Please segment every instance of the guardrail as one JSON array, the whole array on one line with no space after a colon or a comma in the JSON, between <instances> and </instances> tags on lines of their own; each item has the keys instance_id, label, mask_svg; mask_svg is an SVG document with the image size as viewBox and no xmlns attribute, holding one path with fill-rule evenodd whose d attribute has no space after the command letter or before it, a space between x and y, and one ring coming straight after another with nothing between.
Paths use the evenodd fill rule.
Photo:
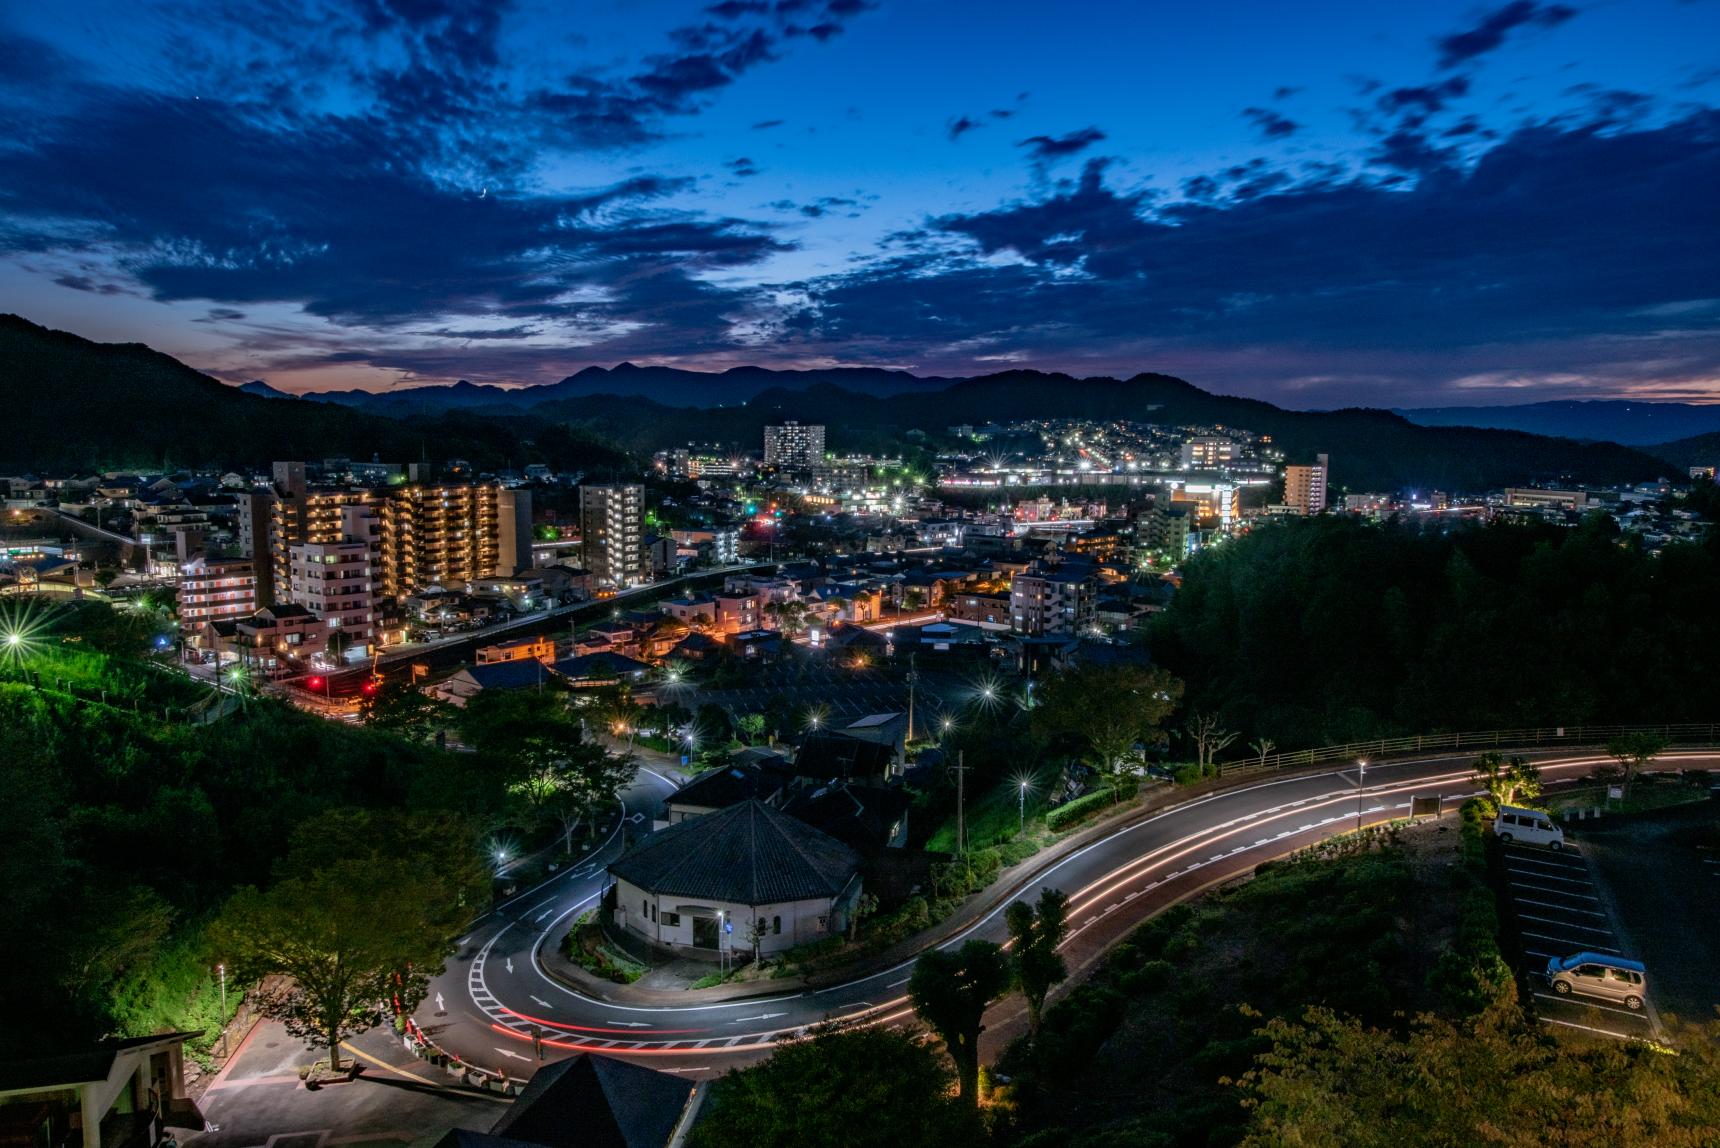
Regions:
<instances>
[{"instance_id":1,"label":"guardrail","mask_svg":"<svg viewBox=\"0 0 1720 1148\"><path fill-rule=\"evenodd\" d=\"M1270 754L1263 758L1222 764L1223 776L1242 775L1335 762L1352 762L1446 750L1483 752L1490 749L1598 745L1625 734L1650 733L1665 737L1669 743L1720 744L1720 723L1676 723L1643 725L1585 725L1533 727L1517 729L1442 733L1376 739Z\"/></svg>"}]
</instances>

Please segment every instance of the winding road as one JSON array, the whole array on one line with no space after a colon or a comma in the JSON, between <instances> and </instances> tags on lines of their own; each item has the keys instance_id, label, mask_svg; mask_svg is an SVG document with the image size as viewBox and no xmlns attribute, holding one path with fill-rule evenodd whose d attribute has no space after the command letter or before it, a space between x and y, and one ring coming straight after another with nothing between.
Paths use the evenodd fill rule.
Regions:
<instances>
[{"instance_id":1,"label":"winding road","mask_svg":"<svg viewBox=\"0 0 1720 1148\"><path fill-rule=\"evenodd\" d=\"M577 865L476 920L416 1016L419 1023L443 1048L480 1067L504 1068L517 1080L535 1067L531 1029L540 1029L546 1060L586 1051L640 1058L663 1070L710 1076L767 1054L776 1043L827 1019L895 1024L912 1015L904 993L912 960L838 985L772 994L761 984L758 994L703 1004L690 992L686 1004L645 1005L609 1001L574 990L541 967L539 953L557 943L573 919L597 902L607 882L605 865L622 851L624 836L645 830L674 782L646 767L623 794L624 818L606 844ZM1412 796L1439 797L1447 810L1474 792L1472 754L1372 763L1360 778L1355 767L1263 779L1200 796L1124 824L1037 870L1018 885L1024 896L1050 885L1072 893L1065 958L1076 975L1146 917L1208 886L1232 878L1270 859L1368 823L1406 817ZM1531 753L1547 783L1574 779L1611 760L1600 753ZM952 946L972 937L1003 941L1005 901L943 943ZM1720 753L1667 753L1662 763L1699 767L1720 765ZM1005 1030L1020 1002L1007 997L987 1019L993 1029Z\"/></svg>"}]
</instances>

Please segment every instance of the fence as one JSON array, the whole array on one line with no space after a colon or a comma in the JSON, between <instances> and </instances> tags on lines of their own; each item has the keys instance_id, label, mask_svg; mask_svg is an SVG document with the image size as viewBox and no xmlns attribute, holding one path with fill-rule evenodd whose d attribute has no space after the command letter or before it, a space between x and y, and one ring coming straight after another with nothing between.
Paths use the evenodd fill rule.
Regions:
<instances>
[{"instance_id":1,"label":"fence","mask_svg":"<svg viewBox=\"0 0 1720 1148\"><path fill-rule=\"evenodd\" d=\"M1384 758L1418 754L1432 751L1483 752L1489 749L1601 745L1624 734L1647 733L1663 737L1671 744L1720 744L1720 723L1685 723L1681 724L1548 726L1518 729L1445 733L1374 739L1329 746L1269 754L1263 759L1223 764L1224 776L1236 776L1336 762L1375 761Z\"/></svg>"}]
</instances>

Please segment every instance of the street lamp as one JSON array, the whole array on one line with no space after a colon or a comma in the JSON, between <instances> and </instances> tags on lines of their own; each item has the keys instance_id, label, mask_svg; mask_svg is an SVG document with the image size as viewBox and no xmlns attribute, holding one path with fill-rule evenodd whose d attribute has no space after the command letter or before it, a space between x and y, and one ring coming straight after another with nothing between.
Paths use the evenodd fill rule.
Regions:
<instances>
[{"instance_id":1,"label":"street lamp","mask_svg":"<svg viewBox=\"0 0 1720 1148\"><path fill-rule=\"evenodd\" d=\"M1356 829L1359 835L1362 827L1362 807L1363 789L1365 785L1365 772L1367 764L1366 759L1358 759L1358 796L1356 822Z\"/></svg>"},{"instance_id":2,"label":"street lamp","mask_svg":"<svg viewBox=\"0 0 1720 1148\"><path fill-rule=\"evenodd\" d=\"M226 1003L225 980L225 966L222 962L218 967L220 986L220 997L222 1036L222 1056L224 1060L228 1055L228 1019Z\"/></svg>"},{"instance_id":3,"label":"street lamp","mask_svg":"<svg viewBox=\"0 0 1720 1148\"><path fill-rule=\"evenodd\" d=\"M1031 784L1028 779L1022 778L1019 784L1019 826L1018 833L1025 833L1025 800Z\"/></svg>"}]
</instances>

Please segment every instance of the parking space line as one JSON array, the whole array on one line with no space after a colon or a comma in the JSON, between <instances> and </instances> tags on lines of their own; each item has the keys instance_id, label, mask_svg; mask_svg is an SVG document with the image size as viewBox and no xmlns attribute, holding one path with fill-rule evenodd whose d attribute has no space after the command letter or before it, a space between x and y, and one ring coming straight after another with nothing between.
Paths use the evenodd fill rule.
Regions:
<instances>
[{"instance_id":1,"label":"parking space line","mask_svg":"<svg viewBox=\"0 0 1720 1148\"><path fill-rule=\"evenodd\" d=\"M1559 910L1564 912L1581 914L1602 919L1606 919L1606 913L1584 909L1525 898L1512 898L1518 903Z\"/></svg>"},{"instance_id":2,"label":"parking space line","mask_svg":"<svg viewBox=\"0 0 1720 1148\"><path fill-rule=\"evenodd\" d=\"M1533 990L1532 995L1538 998L1577 1004L1607 1012L1626 1016L1645 1021L1649 1018L1642 1012L1629 1010L1606 1004L1575 994L1567 997Z\"/></svg>"},{"instance_id":3,"label":"parking space line","mask_svg":"<svg viewBox=\"0 0 1720 1148\"><path fill-rule=\"evenodd\" d=\"M1603 934L1611 937L1613 933L1612 929L1577 924L1556 919L1525 914L1518 914L1520 919L1555 925L1577 930Z\"/></svg>"},{"instance_id":4,"label":"parking space line","mask_svg":"<svg viewBox=\"0 0 1720 1148\"><path fill-rule=\"evenodd\" d=\"M1614 1037L1618 1039L1627 1040L1636 1039L1633 1035L1613 1031L1542 1016L1538 1018L1541 1022L1584 1030Z\"/></svg>"},{"instance_id":5,"label":"parking space line","mask_svg":"<svg viewBox=\"0 0 1720 1148\"><path fill-rule=\"evenodd\" d=\"M1513 870L1513 872L1522 872L1522 876L1531 877L1540 880L1551 880L1592 887L1592 880L1562 877L1550 874L1537 874Z\"/></svg>"},{"instance_id":6,"label":"parking space line","mask_svg":"<svg viewBox=\"0 0 1720 1148\"><path fill-rule=\"evenodd\" d=\"M1515 882L1511 882L1513 888L1519 888L1531 891L1582 899L1598 904L1600 899L1591 895L1541 886L1531 885Z\"/></svg>"},{"instance_id":7,"label":"parking space line","mask_svg":"<svg viewBox=\"0 0 1720 1148\"><path fill-rule=\"evenodd\" d=\"M1602 952L1617 956L1623 955L1622 951L1590 942L1584 942L1562 937L1524 931L1523 936L1545 941L1566 943L1577 945L1592 951Z\"/></svg>"},{"instance_id":8,"label":"parking space line","mask_svg":"<svg viewBox=\"0 0 1720 1148\"><path fill-rule=\"evenodd\" d=\"M1542 865L1555 868L1578 869L1587 869L1579 854L1574 854L1568 859L1561 855L1541 853L1511 852L1506 859L1515 863Z\"/></svg>"}]
</instances>

